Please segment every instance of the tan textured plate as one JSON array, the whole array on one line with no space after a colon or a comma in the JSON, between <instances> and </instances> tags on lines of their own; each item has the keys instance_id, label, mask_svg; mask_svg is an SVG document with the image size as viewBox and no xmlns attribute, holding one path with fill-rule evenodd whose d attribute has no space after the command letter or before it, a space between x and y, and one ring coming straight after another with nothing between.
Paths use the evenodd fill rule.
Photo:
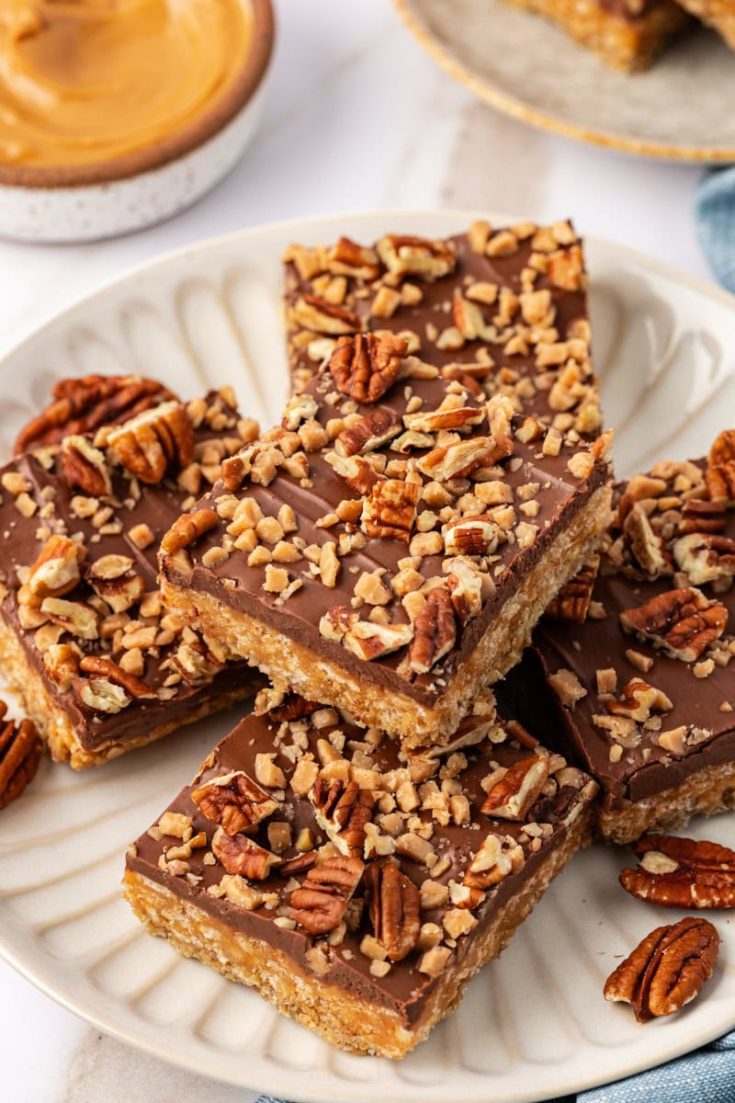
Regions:
<instances>
[{"instance_id":1,"label":"tan textured plate","mask_svg":"<svg viewBox=\"0 0 735 1103\"><path fill-rule=\"evenodd\" d=\"M714 32L698 30L674 43L649 72L632 76L615 72L549 22L498 0L395 0L399 13L416 38L440 65L492 106L523 121L575 139L636 154L682 161L735 162L735 75L735 56Z\"/></svg>"},{"instance_id":2,"label":"tan textured plate","mask_svg":"<svg viewBox=\"0 0 735 1103\"><path fill-rule=\"evenodd\" d=\"M334 1100L340 1103L529 1103L622 1077L680 1055L733 1028L735 1000L735 927L725 914L715 918L723 939L720 965L703 998L672 1020L638 1027L628 1009L603 1001L603 980L629 949L654 926L680 917L627 898L616 882L626 852L597 846L573 861L501 957L474 979L458 1012L402 1063L345 1055L284 1018L258 996L175 954L168 945L145 934L119 895L124 849L155 818L234 719L219 716L80 777L46 762L25 796L0 813L0 954L35 984L98 1028L187 1069L292 1100ZM267 421L277 417L287 383L279 307L280 253L292 239L311 246L343 234L370 242L388 229L436 237L465 228L476 214L446 211L333 217L263 227L180 251L133 272L70 308L20 345L0 365L0 454L5 458L18 427L43 400L54 378L85 372L148 371L187 396L227 380L235 386L243 409ZM630 472L663 455L685 456L702 450L724 423L735 424L735 298L629 250L594 239L588 242L595 355L608 419L619 427L616 454L620 471ZM732 839L735 813L692 828L697 834L725 843Z\"/></svg>"}]
</instances>

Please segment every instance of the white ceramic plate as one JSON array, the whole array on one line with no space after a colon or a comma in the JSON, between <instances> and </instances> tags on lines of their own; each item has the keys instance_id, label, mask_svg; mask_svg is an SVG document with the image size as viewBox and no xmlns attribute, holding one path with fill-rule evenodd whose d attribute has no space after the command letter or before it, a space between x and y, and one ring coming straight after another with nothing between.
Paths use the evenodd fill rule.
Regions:
<instances>
[{"instance_id":1,"label":"white ceramic plate","mask_svg":"<svg viewBox=\"0 0 735 1103\"><path fill-rule=\"evenodd\" d=\"M674 1019L637 1027L628 1009L604 1003L601 992L604 979L620 959L651 927L680 917L632 900L616 884L626 853L598 846L575 859L501 957L474 980L458 1013L402 1064L343 1055L284 1018L253 994L178 956L163 942L147 937L119 896L124 847L153 820L235 718L207 722L81 777L46 762L25 796L3 812L0 821L0 953L50 995L110 1034L197 1072L292 1099L404 1103L521 1103L568 1092L624 1076L681 1054L734 1027L735 930L726 913L716 918L723 940L721 963L703 998ZM388 229L440 236L466 227L473 213L394 213L306 221L257 229L182 251L131 274L73 307L12 352L0 367L0 446L6 454L18 426L44 399L52 379L78 372L138 370L154 374L187 396L228 380L235 385L244 409L266 421L277 418L287 381L279 311L279 255L288 241L329 242L341 233L369 241ZM637 254L602 241L588 242L595 349L608 420L618 425L618 470L627 473L663 455L697 454L723 425L735 423L735 299ZM735 816L725 816L693 829L692 833L731 843Z\"/></svg>"},{"instance_id":2,"label":"white ceramic plate","mask_svg":"<svg viewBox=\"0 0 735 1103\"><path fill-rule=\"evenodd\" d=\"M716 33L700 28L673 42L649 72L631 75L615 71L549 21L500 0L394 0L407 27L440 65L492 106L523 121L580 140L633 153L683 161L735 162L735 112L722 110L722 105L735 101L735 56Z\"/></svg>"}]
</instances>

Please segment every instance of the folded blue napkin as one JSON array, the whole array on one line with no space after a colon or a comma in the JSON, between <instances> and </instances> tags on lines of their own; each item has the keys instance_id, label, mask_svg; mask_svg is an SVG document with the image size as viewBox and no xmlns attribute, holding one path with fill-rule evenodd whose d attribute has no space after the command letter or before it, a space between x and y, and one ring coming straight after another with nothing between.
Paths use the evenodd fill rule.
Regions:
<instances>
[{"instance_id":1,"label":"folded blue napkin","mask_svg":"<svg viewBox=\"0 0 735 1103\"><path fill-rule=\"evenodd\" d=\"M735 1103L735 1031L709 1045L675 1061L621 1081L556 1101L556 1103ZM283 1103L268 1096L260 1096L256 1103Z\"/></svg>"},{"instance_id":2,"label":"folded blue napkin","mask_svg":"<svg viewBox=\"0 0 735 1103\"><path fill-rule=\"evenodd\" d=\"M696 224L700 244L717 279L728 290L735 293L735 165L709 171L702 177L697 189L696 202ZM731 1098L735 1099L735 1087Z\"/></svg>"}]
</instances>

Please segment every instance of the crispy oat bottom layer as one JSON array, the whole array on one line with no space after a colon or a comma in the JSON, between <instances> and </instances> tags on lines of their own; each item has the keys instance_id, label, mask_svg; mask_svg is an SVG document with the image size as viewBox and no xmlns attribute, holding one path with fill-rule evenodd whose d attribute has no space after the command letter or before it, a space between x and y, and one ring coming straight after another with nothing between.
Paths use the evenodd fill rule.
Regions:
<instances>
[{"instance_id":1,"label":"crispy oat bottom layer","mask_svg":"<svg viewBox=\"0 0 735 1103\"><path fill-rule=\"evenodd\" d=\"M731 0L679 0L682 7L706 24L717 31L731 48L735 50L735 8Z\"/></svg>"},{"instance_id":2,"label":"crispy oat bottom layer","mask_svg":"<svg viewBox=\"0 0 735 1103\"><path fill-rule=\"evenodd\" d=\"M417 1022L410 1025L397 1011L368 1001L301 968L289 955L265 942L238 931L164 887L129 869L124 876L124 894L136 915L153 934L166 938L180 954L197 959L232 980L253 988L283 1012L336 1046L351 1053L401 1058L428 1036L435 1024L455 1010L462 998L464 985L486 963L499 955L517 929L576 851L590 843L590 813L584 812L571 826L566 835L513 898L478 936L471 936L467 951L455 967L444 972L426 1003Z\"/></svg>"},{"instance_id":3,"label":"crispy oat bottom layer","mask_svg":"<svg viewBox=\"0 0 735 1103\"><path fill-rule=\"evenodd\" d=\"M236 689L194 701L190 710L167 719L164 712L158 722L149 727L149 721L141 720L141 733L132 737L106 740L93 748L83 747L70 717L50 695L41 676L28 661L22 646L10 628L0 619L0 672L14 693L18 695L25 713L34 723L47 745L52 759L57 762L68 762L73 769L78 770L100 765L163 737L180 727L193 723L253 695L257 687L246 682Z\"/></svg>"},{"instance_id":4,"label":"crispy oat bottom layer","mask_svg":"<svg viewBox=\"0 0 735 1103\"><path fill-rule=\"evenodd\" d=\"M711 765L693 774L681 784L666 790L652 797L630 804L625 809L608 811L600 809L598 813L599 833L608 841L620 844L630 843L649 831L659 832L682 828L693 816L719 814L735 808L735 763L727 765Z\"/></svg>"},{"instance_id":5,"label":"crispy oat bottom layer","mask_svg":"<svg viewBox=\"0 0 735 1103\"><path fill-rule=\"evenodd\" d=\"M689 20L685 12L672 0L662 0L647 13L631 21L603 7L598 0L509 0L518 6L549 18L561 27L575 40L596 53L611 66L630 72L644 70L650 66L672 36L688 25Z\"/></svg>"},{"instance_id":6,"label":"crispy oat bottom layer","mask_svg":"<svg viewBox=\"0 0 735 1103\"><path fill-rule=\"evenodd\" d=\"M422 704L409 694L377 683L370 676L369 663L363 678L250 616L200 591L180 589L163 580L164 601L195 622L214 653L223 658L244 659L264 671L277 689L299 693L306 698L346 710L364 727L377 727L402 740L407 749L448 743L480 691L499 680L518 662L536 624L552 598L569 578L573 577L596 546L609 521L610 489L604 486L594 493L552 544L499 613L433 705Z\"/></svg>"}]
</instances>

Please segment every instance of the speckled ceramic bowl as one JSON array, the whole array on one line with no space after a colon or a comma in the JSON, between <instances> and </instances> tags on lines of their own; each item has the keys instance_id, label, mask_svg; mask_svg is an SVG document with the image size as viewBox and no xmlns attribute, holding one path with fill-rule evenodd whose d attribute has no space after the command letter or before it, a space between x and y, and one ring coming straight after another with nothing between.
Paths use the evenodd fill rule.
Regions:
<instances>
[{"instance_id":1,"label":"speckled ceramic bowl","mask_svg":"<svg viewBox=\"0 0 735 1103\"><path fill-rule=\"evenodd\" d=\"M89 165L55 168L0 165L0 236L29 241L57 243L87 241L124 234L166 219L196 201L232 169L253 136L261 113L266 79L274 43L274 18L271 0L242 0L252 9L254 38L239 77L230 91L190 124L152 147Z\"/></svg>"}]
</instances>

